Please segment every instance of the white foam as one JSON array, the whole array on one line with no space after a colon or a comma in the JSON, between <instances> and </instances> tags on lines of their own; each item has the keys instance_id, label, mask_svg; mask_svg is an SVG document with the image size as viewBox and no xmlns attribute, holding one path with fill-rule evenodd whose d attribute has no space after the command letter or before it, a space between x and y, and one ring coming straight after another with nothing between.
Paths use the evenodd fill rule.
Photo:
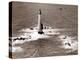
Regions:
<instances>
[{"instance_id":1,"label":"white foam","mask_svg":"<svg viewBox=\"0 0 80 60\"><path fill-rule=\"evenodd\" d=\"M49 38L50 36L43 34L38 34L37 32L33 32L33 33L28 34L30 35L25 34L20 36L21 37L27 38L24 40L17 40L12 43L13 45L18 44L22 44L26 42L33 41L40 39Z\"/></svg>"},{"instance_id":2,"label":"white foam","mask_svg":"<svg viewBox=\"0 0 80 60\"><path fill-rule=\"evenodd\" d=\"M39 39L40 38L49 38L49 36L44 34L38 34L37 32L33 32L31 35L32 39L35 40Z\"/></svg>"},{"instance_id":3,"label":"white foam","mask_svg":"<svg viewBox=\"0 0 80 60\"><path fill-rule=\"evenodd\" d=\"M65 35L63 35L59 36L59 37L62 42L62 46L61 47L65 49L71 49L71 51L74 51L78 49L78 44L77 40L73 40L77 37L73 38L75 37L71 37L69 36L65 37ZM64 43L68 43L72 46L70 46L67 44ZM64 40L64 38L65 38L65 39ZM69 52L70 52L70 51L69 50Z\"/></svg>"},{"instance_id":4,"label":"white foam","mask_svg":"<svg viewBox=\"0 0 80 60\"><path fill-rule=\"evenodd\" d=\"M18 44L22 44L26 41L21 40L17 40L12 43L13 45Z\"/></svg>"},{"instance_id":5,"label":"white foam","mask_svg":"<svg viewBox=\"0 0 80 60\"><path fill-rule=\"evenodd\" d=\"M9 47L9 51L12 52L23 52L24 50L20 47L18 47L14 46L16 47L13 46L11 47Z\"/></svg>"}]
</instances>

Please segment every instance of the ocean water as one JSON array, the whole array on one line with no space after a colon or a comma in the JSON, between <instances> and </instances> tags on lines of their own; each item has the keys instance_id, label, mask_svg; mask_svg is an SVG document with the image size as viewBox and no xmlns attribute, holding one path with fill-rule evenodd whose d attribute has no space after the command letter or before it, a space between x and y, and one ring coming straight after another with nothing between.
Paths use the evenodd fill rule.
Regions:
<instances>
[{"instance_id":1,"label":"ocean water","mask_svg":"<svg viewBox=\"0 0 80 60\"><path fill-rule=\"evenodd\" d=\"M12 44L12 51L11 51L13 59L14 58L25 58L29 57L27 58L32 57L42 57L51 56L55 56L70 55L74 55L78 54L78 42L76 30L70 30L68 31L64 30L66 31L62 31L58 32L61 34L57 35L53 35L48 38L40 38L36 39L37 38L37 34L35 37L36 41L35 39L34 41L34 39L29 41L25 40L18 41L20 40L18 40L16 44L16 42L12 42L13 46ZM66 44L64 44L69 42L71 44L69 47L68 43L66 46ZM65 37L66 36L68 37Z\"/></svg>"}]
</instances>

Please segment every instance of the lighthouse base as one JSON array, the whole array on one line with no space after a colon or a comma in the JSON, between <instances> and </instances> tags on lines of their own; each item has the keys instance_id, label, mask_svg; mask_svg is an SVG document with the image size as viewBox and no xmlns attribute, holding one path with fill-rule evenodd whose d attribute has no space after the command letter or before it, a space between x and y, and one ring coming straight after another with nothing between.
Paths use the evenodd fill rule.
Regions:
<instances>
[{"instance_id":1,"label":"lighthouse base","mask_svg":"<svg viewBox=\"0 0 80 60\"><path fill-rule=\"evenodd\" d=\"M43 31L39 31L38 34L44 34L44 32Z\"/></svg>"}]
</instances>

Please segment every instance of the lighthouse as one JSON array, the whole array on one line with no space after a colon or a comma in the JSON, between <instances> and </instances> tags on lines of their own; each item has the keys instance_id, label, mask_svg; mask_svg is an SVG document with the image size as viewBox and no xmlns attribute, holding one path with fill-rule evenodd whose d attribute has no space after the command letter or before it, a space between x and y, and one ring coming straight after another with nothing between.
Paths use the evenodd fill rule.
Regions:
<instances>
[{"instance_id":1,"label":"lighthouse","mask_svg":"<svg viewBox=\"0 0 80 60\"><path fill-rule=\"evenodd\" d=\"M44 33L43 30L43 25L41 20L41 16L42 14L41 9L39 9L38 16L38 34L43 34Z\"/></svg>"}]
</instances>

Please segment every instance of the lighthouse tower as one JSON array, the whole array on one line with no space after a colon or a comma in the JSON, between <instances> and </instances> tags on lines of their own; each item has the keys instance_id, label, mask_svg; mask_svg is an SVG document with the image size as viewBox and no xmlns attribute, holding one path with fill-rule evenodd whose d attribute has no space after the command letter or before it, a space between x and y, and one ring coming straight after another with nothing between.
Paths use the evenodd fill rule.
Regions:
<instances>
[{"instance_id":1,"label":"lighthouse tower","mask_svg":"<svg viewBox=\"0 0 80 60\"><path fill-rule=\"evenodd\" d=\"M42 16L41 9L39 9L38 18L38 34L43 34L44 33L43 30L43 25L41 19L41 14Z\"/></svg>"}]
</instances>

